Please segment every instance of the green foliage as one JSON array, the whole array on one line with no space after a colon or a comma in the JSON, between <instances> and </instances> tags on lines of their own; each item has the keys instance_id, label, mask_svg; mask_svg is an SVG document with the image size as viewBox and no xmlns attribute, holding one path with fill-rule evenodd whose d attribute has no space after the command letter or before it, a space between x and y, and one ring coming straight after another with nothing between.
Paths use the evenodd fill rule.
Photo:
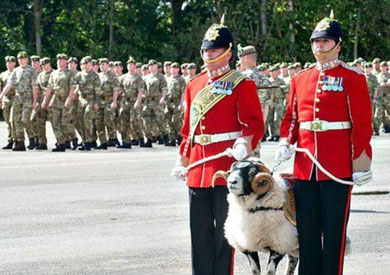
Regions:
<instances>
[{"instance_id":1,"label":"green foliage","mask_svg":"<svg viewBox=\"0 0 390 275\"><path fill-rule=\"evenodd\" d=\"M36 40L34 30L34 6L37 2L41 4L40 33L42 40L42 55L53 57L60 51L79 58L91 54L94 58L107 57L125 62L130 54L138 61L145 62L150 59L178 61L178 62L193 61L200 65L199 49L204 33L211 24L219 21L225 12L225 24L232 30L236 43L243 45L254 45L259 51L259 61L263 62L300 61L314 61L310 49L309 37L316 23L324 17L329 15L331 9L334 9L335 17L341 24L344 32L343 49L343 60L351 60L356 58L354 50L355 42L357 46L357 55L370 60L377 56L387 60L390 53L390 17L390 0L359 0L355 1L333 0L316 1L312 0L303 1L289 0L267 0L265 10L266 33L263 34L263 22L261 16L262 0L233 1L229 0L148 0L51 0L30 1L22 0L2 0L0 7L0 58L10 54L15 55L20 50L27 50L30 55L36 53ZM109 46L110 24L112 24L113 34L113 44ZM115 8L111 21L109 12L112 1ZM295 7L291 9L291 2Z\"/></svg>"}]
</instances>

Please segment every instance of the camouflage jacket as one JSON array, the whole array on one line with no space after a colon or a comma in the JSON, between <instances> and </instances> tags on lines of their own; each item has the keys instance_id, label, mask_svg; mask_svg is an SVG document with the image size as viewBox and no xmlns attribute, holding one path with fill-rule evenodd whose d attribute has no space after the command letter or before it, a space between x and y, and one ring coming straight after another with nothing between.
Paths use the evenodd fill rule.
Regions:
<instances>
[{"instance_id":1,"label":"camouflage jacket","mask_svg":"<svg viewBox=\"0 0 390 275\"><path fill-rule=\"evenodd\" d=\"M278 88L274 88L273 87L272 92L274 96L274 101L283 101L285 98L285 93L286 85L284 81L280 78L275 78L277 79L270 78L269 81L270 79L271 86L278 86Z\"/></svg>"},{"instance_id":2,"label":"camouflage jacket","mask_svg":"<svg viewBox=\"0 0 390 275\"><path fill-rule=\"evenodd\" d=\"M377 75L378 81L380 85L383 84L389 84L390 82L390 73L386 72L388 73L384 73L386 74L381 73ZM382 93L382 99L385 100L388 98L390 98L390 87L381 87L380 89Z\"/></svg>"},{"instance_id":3,"label":"camouflage jacket","mask_svg":"<svg viewBox=\"0 0 390 275\"><path fill-rule=\"evenodd\" d=\"M158 102L162 95L162 91L167 88L167 83L164 76L160 74L155 75L151 73L145 78L146 88L147 86L146 97L146 101L149 102L153 101Z\"/></svg>"},{"instance_id":4,"label":"camouflage jacket","mask_svg":"<svg viewBox=\"0 0 390 275\"><path fill-rule=\"evenodd\" d=\"M100 97L102 101L108 100L112 100L114 90L120 90L120 83L118 77L111 71L107 71L106 75L102 72L99 73L100 84L100 88L101 92Z\"/></svg>"},{"instance_id":5,"label":"camouflage jacket","mask_svg":"<svg viewBox=\"0 0 390 275\"><path fill-rule=\"evenodd\" d=\"M27 66L23 68L19 66L14 70L9 79L13 84L14 86L15 91L20 92L27 92L32 91L32 87L37 85L37 77L36 73L33 68L29 65L27 65Z\"/></svg>"},{"instance_id":6,"label":"camouflage jacket","mask_svg":"<svg viewBox=\"0 0 390 275\"><path fill-rule=\"evenodd\" d=\"M145 91L145 83L142 79L141 77L136 74L132 75L128 73L121 77L121 79L120 84L123 91L123 97L125 101L134 102L137 100L139 90L140 91Z\"/></svg>"},{"instance_id":7,"label":"camouflage jacket","mask_svg":"<svg viewBox=\"0 0 390 275\"><path fill-rule=\"evenodd\" d=\"M60 70L56 70L51 73L47 87L52 89L57 98L60 98L65 99L69 94L70 88L76 87L75 86L75 73L72 71L66 68L66 69L62 71Z\"/></svg>"},{"instance_id":8,"label":"camouflage jacket","mask_svg":"<svg viewBox=\"0 0 390 275\"><path fill-rule=\"evenodd\" d=\"M262 89L259 87L266 87L270 86L270 82L265 75L261 72L255 67L251 67L241 73L243 74L254 81L256 85L257 89L257 92L261 102L262 106L271 104L270 103L270 99L271 91L270 89Z\"/></svg>"},{"instance_id":9,"label":"camouflage jacket","mask_svg":"<svg viewBox=\"0 0 390 275\"><path fill-rule=\"evenodd\" d=\"M48 85L50 77L53 71L51 71L47 73L46 71L42 71L38 76L37 82L38 84L38 97L40 97L45 96L45 95Z\"/></svg>"},{"instance_id":10,"label":"camouflage jacket","mask_svg":"<svg viewBox=\"0 0 390 275\"><path fill-rule=\"evenodd\" d=\"M0 74L0 78L1 90L7 85L9 79L12 74L12 72L8 70L6 71L5 71ZM15 91L14 87L10 89L5 97L9 98L10 99L14 97L15 95Z\"/></svg>"},{"instance_id":11,"label":"camouflage jacket","mask_svg":"<svg viewBox=\"0 0 390 275\"><path fill-rule=\"evenodd\" d=\"M369 75L365 75L366 77L367 82L368 90L370 94L371 102L373 102L375 91L379 88L379 84L376 76L370 73ZM376 99L378 103L379 99L380 101L380 94L378 90L378 94Z\"/></svg>"},{"instance_id":12,"label":"camouflage jacket","mask_svg":"<svg viewBox=\"0 0 390 275\"><path fill-rule=\"evenodd\" d=\"M167 103L169 106L167 107L172 107L176 106L180 104L181 97L184 92L185 92L186 84L185 80L179 75L175 77L171 76L168 81L167 86L168 84L168 91L166 99Z\"/></svg>"},{"instance_id":13,"label":"camouflage jacket","mask_svg":"<svg viewBox=\"0 0 390 275\"><path fill-rule=\"evenodd\" d=\"M75 79L75 84L78 85L79 91L79 93L82 98L91 100L94 99L97 94L100 94L100 79L97 73L92 70L90 72L82 71L76 74Z\"/></svg>"}]
</instances>

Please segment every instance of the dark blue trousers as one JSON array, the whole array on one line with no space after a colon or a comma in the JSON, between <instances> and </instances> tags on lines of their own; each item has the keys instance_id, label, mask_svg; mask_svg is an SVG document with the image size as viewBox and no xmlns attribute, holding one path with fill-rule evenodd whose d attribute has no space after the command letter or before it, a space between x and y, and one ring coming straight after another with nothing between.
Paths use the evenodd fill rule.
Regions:
<instances>
[{"instance_id":1,"label":"dark blue trousers","mask_svg":"<svg viewBox=\"0 0 390 275\"><path fill-rule=\"evenodd\" d=\"M310 181L301 180L297 180L294 188L297 214L297 226L299 238L299 251L300 255L299 264L299 275L339 275L343 274L343 265L346 235L346 230L348 221L350 206L350 200L352 187L338 183L332 180L324 181L316 181L313 175Z\"/></svg>"},{"instance_id":2,"label":"dark blue trousers","mask_svg":"<svg viewBox=\"0 0 390 275\"><path fill-rule=\"evenodd\" d=\"M224 224L227 217L228 208L227 197L228 191L226 187L220 186L213 188L189 188L190 218L191 241L192 263L192 275L228 275L233 274L234 251L230 246L224 236Z\"/></svg>"}]
</instances>

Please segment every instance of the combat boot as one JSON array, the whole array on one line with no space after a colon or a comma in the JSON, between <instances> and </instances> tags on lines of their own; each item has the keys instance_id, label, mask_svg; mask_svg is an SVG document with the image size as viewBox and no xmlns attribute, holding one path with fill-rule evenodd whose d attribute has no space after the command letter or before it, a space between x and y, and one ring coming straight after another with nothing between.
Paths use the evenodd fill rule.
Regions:
<instances>
[{"instance_id":1,"label":"combat boot","mask_svg":"<svg viewBox=\"0 0 390 275\"><path fill-rule=\"evenodd\" d=\"M122 142L124 143L116 148L127 149L131 149L132 148L131 143L126 142Z\"/></svg>"},{"instance_id":2,"label":"combat boot","mask_svg":"<svg viewBox=\"0 0 390 275\"><path fill-rule=\"evenodd\" d=\"M163 142L166 147L169 142L170 144L170 142L169 138L167 134L166 133L163 137Z\"/></svg>"},{"instance_id":3,"label":"combat boot","mask_svg":"<svg viewBox=\"0 0 390 275\"><path fill-rule=\"evenodd\" d=\"M85 142L83 146L79 148L78 149L82 151L91 151L91 142Z\"/></svg>"},{"instance_id":4,"label":"combat boot","mask_svg":"<svg viewBox=\"0 0 390 275\"><path fill-rule=\"evenodd\" d=\"M96 140L91 142L90 142L89 146L91 147L89 148L96 148L97 146Z\"/></svg>"},{"instance_id":5,"label":"combat boot","mask_svg":"<svg viewBox=\"0 0 390 275\"><path fill-rule=\"evenodd\" d=\"M34 149L37 150L47 150L48 149L46 144L40 144Z\"/></svg>"},{"instance_id":6,"label":"combat boot","mask_svg":"<svg viewBox=\"0 0 390 275\"><path fill-rule=\"evenodd\" d=\"M53 147L52 152L64 152L66 151L66 147L65 144L56 144L56 148L54 148Z\"/></svg>"},{"instance_id":7,"label":"combat boot","mask_svg":"<svg viewBox=\"0 0 390 275\"><path fill-rule=\"evenodd\" d=\"M13 149L11 150L16 151L26 151L26 147L25 146L24 141L17 141Z\"/></svg>"},{"instance_id":8,"label":"combat boot","mask_svg":"<svg viewBox=\"0 0 390 275\"><path fill-rule=\"evenodd\" d=\"M76 150L78 146L78 138L76 137L77 138L73 138L72 141L72 150Z\"/></svg>"},{"instance_id":9,"label":"combat boot","mask_svg":"<svg viewBox=\"0 0 390 275\"><path fill-rule=\"evenodd\" d=\"M35 136L34 139L35 147L37 147L40 143L39 144L39 140L38 136Z\"/></svg>"},{"instance_id":10,"label":"combat boot","mask_svg":"<svg viewBox=\"0 0 390 275\"><path fill-rule=\"evenodd\" d=\"M9 141L7 145L1 148L4 150L11 149L12 149L14 142L13 141Z\"/></svg>"},{"instance_id":11,"label":"combat boot","mask_svg":"<svg viewBox=\"0 0 390 275\"><path fill-rule=\"evenodd\" d=\"M108 146L108 144L107 143L103 143L101 144L95 148L93 149L98 150L107 150Z\"/></svg>"},{"instance_id":12,"label":"combat boot","mask_svg":"<svg viewBox=\"0 0 390 275\"><path fill-rule=\"evenodd\" d=\"M384 125L384 133L390 133L390 126L386 125L385 127Z\"/></svg>"},{"instance_id":13,"label":"combat boot","mask_svg":"<svg viewBox=\"0 0 390 275\"><path fill-rule=\"evenodd\" d=\"M279 142L278 141L280 140L280 136L274 136L273 141Z\"/></svg>"},{"instance_id":14,"label":"combat boot","mask_svg":"<svg viewBox=\"0 0 390 275\"><path fill-rule=\"evenodd\" d=\"M131 142L131 146L132 145L136 146L140 144L139 140L135 139L134 138Z\"/></svg>"},{"instance_id":15,"label":"combat boot","mask_svg":"<svg viewBox=\"0 0 390 275\"><path fill-rule=\"evenodd\" d=\"M148 148L152 148L153 147L152 144L152 140L148 138L143 147Z\"/></svg>"},{"instance_id":16,"label":"combat boot","mask_svg":"<svg viewBox=\"0 0 390 275\"><path fill-rule=\"evenodd\" d=\"M168 141L166 144L165 142L165 146L170 146L175 147L176 145L176 141L175 140L172 140Z\"/></svg>"},{"instance_id":17,"label":"combat boot","mask_svg":"<svg viewBox=\"0 0 390 275\"><path fill-rule=\"evenodd\" d=\"M177 144L180 145L182 141L182 136L179 135L177 138Z\"/></svg>"},{"instance_id":18,"label":"combat boot","mask_svg":"<svg viewBox=\"0 0 390 275\"><path fill-rule=\"evenodd\" d=\"M145 144L144 139L142 136L139 140L140 147L144 147Z\"/></svg>"},{"instance_id":19,"label":"combat boot","mask_svg":"<svg viewBox=\"0 0 390 275\"><path fill-rule=\"evenodd\" d=\"M69 141L65 141L65 149L71 149L71 142Z\"/></svg>"},{"instance_id":20,"label":"combat boot","mask_svg":"<svg viewBox=\"0 0 390 275\"><path fill-rule=\"evenodd\" d=\"M115 144L114 139L109 139L107 143L106 143L108 147L115 147Z\"/></svg>"},{"instance_id":21,"label":"combat boot","mask_svg":"<svg viewBox=\"0 0 390 275\"><path fill-rule=\"evenodd\" d=\"M30 150L33 150L36 146L35 142L35 138L30 138L29 140L29 144L27 148Z\"/></svg>"}]
</instances>

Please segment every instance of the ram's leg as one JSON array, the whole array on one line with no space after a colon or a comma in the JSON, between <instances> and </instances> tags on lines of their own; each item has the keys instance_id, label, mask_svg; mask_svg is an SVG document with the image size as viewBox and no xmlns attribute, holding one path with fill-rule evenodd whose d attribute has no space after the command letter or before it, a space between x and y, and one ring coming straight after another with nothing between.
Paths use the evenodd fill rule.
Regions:
<instances>
[{"instance_id":1,"label":"ram's leg","mask_svg":"<svg viewBox=\"0 0 390 275\"><path fill-rule=\"evenodd\" d=\"M253 252L245 251L243 253L246 255L249 261L250 267L251 267L252 275L259 275L261 274L261 270L260 266L259 257L257 252Z\"/></svg>"},{"instance_id":2,"label":"ram's leg","mask_svg":"<svg viewBox=\"0 0 390 275\"><path fill-rule=\"evenodd\" d=\"M276 274L276 269L280 261L281 261L285 254L281 254L275 251L271 250L270 249L270 254L267 269L267 275L272 275Z\"/></svg>"},{"instance_id":3,"label":"ram's leg","mask_svg":"<svg viewBox=\"0 0 390 275\"><path fill-rule=\"evenodd\" d=\"M285 275L293 275L295 271L296 267L298 263L298 258L294 257L295 256L288 255L288 264L286 270Z\"/></svg>"}]
</instances>

